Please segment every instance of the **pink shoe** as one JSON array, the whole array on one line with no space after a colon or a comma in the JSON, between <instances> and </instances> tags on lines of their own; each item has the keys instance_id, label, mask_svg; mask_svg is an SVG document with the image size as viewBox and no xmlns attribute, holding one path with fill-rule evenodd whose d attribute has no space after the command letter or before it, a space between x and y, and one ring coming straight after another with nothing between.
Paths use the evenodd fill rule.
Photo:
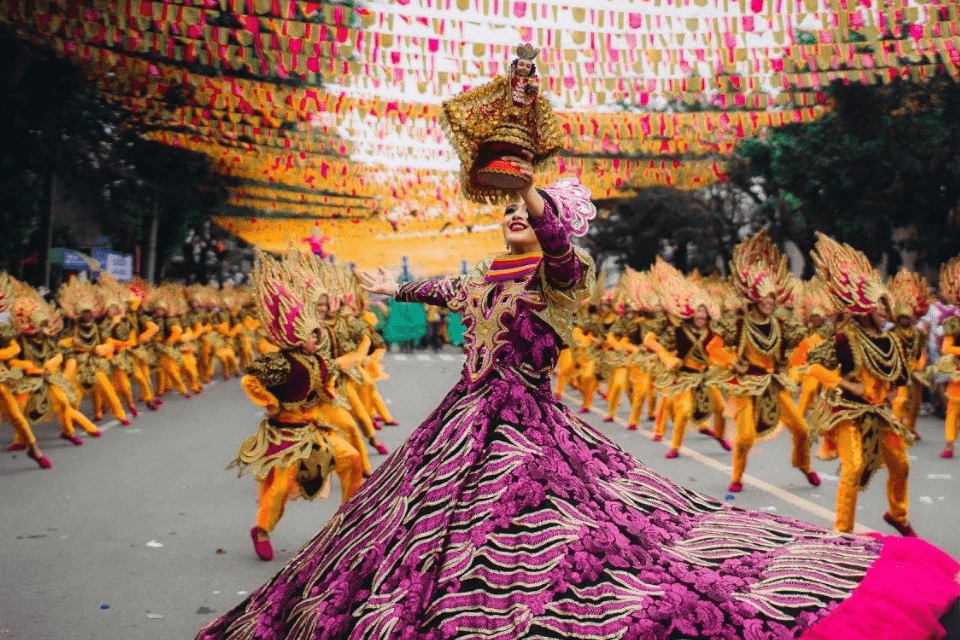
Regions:
<instances>
[{"instance_id":1,"label":"pink shoe","mask_svg":"<svg viewBox=\"0 0 960 640\"><path fill-rule=\"evenodd\" d=\"M399 426L399 422L395 420L389 420L391 421L386 421L383 423L387 426Z\"/></svg>"},{"instance_id":2,"label":"pink shoe","mask_svg":"<svg viewBox=\"0 0 960 640\"><path fill-rule=\"evenodd\" d=\"M163 404L163 400L161 398L157 397L154 401L154 404L159 407L159 406Z\"/></svg>"},{"instance_id":3,"label":"pink shoe","mask_svg":"<svg viewBox=\"0 0 960 640\"><path fill-rule=\"evenodd\" d=\"M184 393L183 396L184 398L189 399L192 397L190 393L188 392L186 393Z\"/></svg>"},{"instance_id":4,"label":"pink shoe","mask_svg":"<svg viewBox=\"0 0 960 640\"><path fill-rule=\"evenodd\" d=\"M590 409L586 407L581 407L579 411L580 414L586 414L590 412Z\"/></svg>"},{"instance_id":5,"label":"pink shoe","mask_svg":"<svg viewBox=\"0 0 960 640\"><path fill-rule=\"evenodd\" d=\"M614 418L611 416L605 416L602 421L606 423L610 423L614 422Z\"/></svg>"},{"instance_id":6,"label":"pink shoe","mask_svg":"<svg viewBox=\"0 0 960 640\"><path fill-rule=\"evenodd\" d=\"M31 458L37 462L41 469L48 469L52 468L52 464L48 458L44 455L39 456L35 456L32 451L28 451L27 455Z\"/></svg>"},{"instance_id":7,"label":"pink shoe","mask_svg":"<svg viewBox=\"0 0 960 640\"><path fill-rule=\"evenodd\" d=\"M24 444L15 443L8 446L6 450L7 452L11 452L20 451L27 449L27 446Z\"/></svg>"},{"instance_id":8,"label":"pink shoe","mask_svg":"<svg viewBox=\"0 0 960 640\"><path fill-rule=\"evenodd\" d=\"M125 418L126 419L121 420L120 422L122 426L128 426L131 424L130 420Z\"/></svg>"},{"instance_id":9,"label":"pink shoe","mask_svg":"<svg viewBox=\"0 0 960 640\"><path fill-rule=\"evenodd\" d=\"M131 407L130 410L131 415L135 418L139 416L139 412L137 408L135 407Z\"/></svg>"},{"instance_id":10,"label":"pink shoe","mask_svg":"<svg viewBox=\"0 0 960 640\"><path fill-rule=\"evenodd\" d=\"M375 420L374 422L373 420L373 425L375 430L382 430L382 426L380 422Z\"/></svg>"},{"instance_id":11,"label":"pink shoe","mask_svg":"<svg viewBox=\"0 0 960 640\"><path fill-rule=\"evenodd\" d=\"M380 455L388 455L389 451L385 445L381 444L379 444L373 445Z\"/></svg>"},{"instance_id":12,"label":"pink shoe","mask_svg":"<svg viewBox=\"0 0 960 640\"><path fill-rule=\"evenodd\" d=\"M159 404L161 404L157 401L155 400L150 402L146 403L146 406L152 411L158 411L159 409Z\"/></svg>"},{"instance_id":13,"label":"pink shoe","mask_svg":"<svg viewBox=\"0 0 960 640\"><path fill-rule=\"evenodd\" d=\"M659 434L655 434L652 436L652 440L656 442L658 442L662 441L663 437L663 436Z\"/></svg>"},{"instance_id":14,"label":"pink shoe","mask_svg":"<svg viewBox=\"0 0 960 640\"><path fill-rule=\"evenodd\" d=\"M273 559L273 552L268 533L261 528L256 526L251 529L250 534L253 541L254 548L257 555L262 561L269 561Z\"/></svg>"},{"instance_id":15,"label":"pink shoe","mask_svg":"<svg viewBox=\"0 0 960 640\"><path fill-rule=\"evenodd\" d=\"M94 438L99 438L102 436L102 432L98 430L96 431L89 434L89 435Z\"/></svg>"},{"instance_id":16,"label":"pink shoe","mask_svg":"<svg viewBox=\"0 0 960 640\"><path fill-rule=\"evenodd\" d=\"M61 434L59 438L66 440L70 442L76 446L83 446L84 442L81 438L75 435L71 436L66 434Z\"/></svg>"},{"instance_id":17,"label":"pink shoe","mask_svg":"<svg viewBox=\"0 0 960 640\"><path fill-rule=\"evenodd\" d=\"M554 400L558 402L562 400L562 395L560 394L554 394Z\"/></svg>"},{"instance_id":18,"label":"pink shoe","mask_svg":"<svg viewBox=\"0 0 960 640\"><path fill-rule=\"evenodd\" d=\"M635 431L639 428L638 427L637 423L631 423L627 425L627 429L631 431Z\"/></svg>"},{"instance_id":19,"label":"pink shoe","mask_svg":"<svg viewBox=\"0 0 960 640\"><path fill-rule=\"evenodd\" d=\"M810 485L815 487L820 486L821 482L820 478L816 471L810 470L812 471L804 472L804 473Z\"/></svg>"},{"instance_id":20,"label":"pink shoe","mask_svg":"<svg viewBox=\"0 0 960 640\"><path fill-rule=\"evenodd\" d=\"M725 439L721 438L717 438L717 440L721 447L726 451L732 451L732 447L730 443Z\"/></svg>"},{"instance_id":21,"label":"pink shoe","mask_svg":"<svg viewBox=\"0 0 960 640\"><path fill-rule=\"evenodd\" d=\"M666 453L665 458L668 459L674 459L679 457L679 452L675 449L671 449Z\"/></svg>"},{"instance_id":22,"label":"pink shoe","mask_svg":"<svg viewBox=\"0 0 960 640\"><path fill-rule=\"evenodd\" d=\"M728 486L728 491L734 493L738 493L742 492L743 488L743 484L740 482L733 482Z\"/></svg>"},{"instance_id":23,"label":"pink shoe","mask_svg":"<svg viewBox=\"0 0 960 640\"><path fill-rule=\"evenodd\" d=\"M953 446L948 446L941 452L940 457L944 459L952 459L954 456Z\"/></svg>"},{"instance_id":24,"label":"pink shoe","mask_svg":"<svg viewBox=\"0 0 960 640\"><path fill-rule=\"evenodd\" d=\"M895 528L901 536L908 537L917 537L916 533L913 529L909 522L903 523L896 521L889 512L886 512L883 517L884 521Z\"/></svg>"},{"instance_id":25,"label":"pink shoe","mask_svg":"<svg viewBox=\"0 0 960 640\"><path fill-rule=\"evenodd\" d=\"M700 430L699 428L699 433L712 437L716 437L716 435L713 429L707 428L701 428Z\"/></svg>"}]
</instances>

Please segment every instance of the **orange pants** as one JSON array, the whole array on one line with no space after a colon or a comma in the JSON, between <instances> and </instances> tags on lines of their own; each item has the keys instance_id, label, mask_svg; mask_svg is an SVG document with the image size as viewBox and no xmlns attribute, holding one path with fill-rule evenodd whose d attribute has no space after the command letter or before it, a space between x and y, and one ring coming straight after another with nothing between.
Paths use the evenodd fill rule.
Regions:
<instances>
[{"instance_id":1,"label":"orange pants","mask_svg":"<svg viewBox=\"0 0 960 640\"><path fill-rule=\"evenodd\" d=\"M794 467L805 472L811 470L811 439L809 429L789 394L782 390L778 396L781 411L780 418L781 422L791 433L793 443L791 461ZM737 431L736 442L734 446L732 482L741 482L746 466L749 452L756 440L757 436L755 425L755 398L748 396L735 398Z\"/></svg>"},{"instance_id":2,"label":"orange pants","mask_svg":"<svg viewBox=\"0 0 960 640\"><path fill-rule=\"evenodd\" d=\"M264 479L259 481L259 503L256 521L256 525L268 533L272 531L283 515L287 501L298 495L300 490L296 480L299 465L292 465L288 467L272 469ZM341 504L346 503L361 486L363 471L359 452L338 434L328 433L327 440L334 450L335 460L334 470L340 479L341 489Z\"/></svg>"},{"instance_id":3,"label":"orange pants","mask_svg":"<svg viewBox=\"0 0 960 640\"><path fill-rule=\"evenodd\" d=\"M652 375L638 367L633 367L630 371L631 393L631 408L628 422L632 425L638 424L645 404L647 404L647 413L648 419L654 419L657 394Z\"/></svg>"},{"instance_id":4,"label":"orange pants","mask_svg":"<svg viewBox=\"0 0 960 640\"><path fill-rule=\"evenodd\" d=\"M849 420L836 426L830 434L836 443L841 462L841 468L837 495L835 529L841 532L852 532L854 523L859 482L864 467L862 438L859 427ZM882 435L880 443L883 462L888 471L887 496L891 515L894 520L904 524L908 523L908 488L909 462L906 445L902 438L893 432L887 431Z\"/></svg>"}]
</instances>

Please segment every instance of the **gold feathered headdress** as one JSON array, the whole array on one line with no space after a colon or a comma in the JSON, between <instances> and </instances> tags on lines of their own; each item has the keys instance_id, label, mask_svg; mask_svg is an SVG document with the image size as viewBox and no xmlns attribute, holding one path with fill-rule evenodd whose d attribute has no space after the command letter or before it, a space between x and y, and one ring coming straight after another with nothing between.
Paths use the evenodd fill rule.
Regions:
<instances>
[{"instance_id":1,"label":"gold feathered headdress","mask_svg":"<svg viewBox=\"0 0 960 640\"><path fill-rule=\"evenodd\" d=\"M7 272L0 272L0 312L7 311L12 307L16 299L16 296L14 292L13 279Z\"/></svg>"},{"instance_id":2,"label":"gold feathered headdress","mask_svg":"<svg viewBox=\"0 0 960 640\"><path fill-rule=\"evenodd\" d=\"M118 306L122 312L126 310L127 305L130 301L130 291L128 287L120 283L108 274L104 273L99 276L98 282L104 301L104 309L106 310L112 305Z\"/></svg>"},{"instance_id":3,"label":"gold feathered headdress","mask_svg":"<svg viewBox=\"0 0 960 640\"><path fill-rule=\"evenodd\" d=\"M787 258L775 245L764 230L737 245L734 250L730 264L732 284L739 295L750 302L757 302L765 297L773 296L777 305L787 304L795 294L788 266Z\"/></svg>"},{"instance_id":4,"label":"gold feathered headdress","mask_svg":"<svg viewBox=\"0 0 960 640\"><path fill-rule=\"evenodd\" d=\"M939 291L942 298L949 304L956 306L960 306L960 256L956 256L943 265L941 267L939 275Z\"/></svg>"},{"instance_id":5,"label":"gold feathered headdress","mask_svg":"<svg viewBox=\"0 0 960 640\"><path fill-rule=\"evenodd\" d=\"M688 319L693 317L700 306L705 307L710 317L716 319L720 314L720 308L718 302L704 289L661 258L657 257L652 273L655 287L660 301L664 310L669 314L677 318Z\"/></svg>"},{"instance_id":6,"label":"gold feathered headdress","mask_svg":"<svg viewBox=\"0 0 960 640\"><path fill-rule=\"evenodd\" d=\"M864 254L847 244L843 244L817 231L817 241L812 255L818 275L824 283L836 307L854 315L865 315L873 312L885 298L888 302L890 298L878 270L873 268Z\"/></svg>"},{"instance_id":7,"label":"gold feathered headdress","mask_svg":"<svg viewBox=\"0 0 960 640\"><path fill-rule=\"evenodd\" d=\"M930 293L927 281L918 274L902 268L888 283L888 289L891 295L892 314L894 318L905 316L911 317L915 320L923 316L930 307Z\"/></svg>"},{"instance_id":8,"label":"gold feathered headdress","mask_svg":"<svg viewBox=\"0 0 960 640\"><path fill-rule=\"evenodd\" d=\"M89 281L82 281L78 278L74 278L62 285L58 294L60 305L65 315L74 320L78 318L86 311L90 311L96 317L101 317L105 310L105 302L104 291Z\"/></svg>"},{"instance_id":9,"label":"gold feathered headdress","mask_svg":"<svg viewBox=\"0 0 960 640\"><path fill-rule=\"evenodd\" d=\"M826 319L833 317L836 312L835 306L828 289L824 283L817 275L803 283L801 301L799 307L800 316L804 322L809 322L812 317L817 316Z\"/></svg>"},{"instance_id":10,"label":"gold feathered headdress","mask_svg":"<svg viewBox=\"0 0 960 640\"><path fill-rule=\"evenodd\" d=\"M270 341L281 348L293 348L307 340L311 334L319 328L321 321L317 314L317 306L312 293L304 284L303 272L298 268L298 262L289 258L282 261L277 260L266 254L258 252L253 277L257 309L261 321Z\"/></svg>"},{"instance_id":11,"label":"gold feathered headdress","mask_svg":"<svg viewBox=\"0 0 960 640\"><path fill-rule=\"evenodd\" d=\"M11 321L16 331L22 334L32 334L40 331L42 326L46 323L46 331L51 335L57 335L63 328L63 320L61 315L53 305L45 301L37 294L21 296L15 301L11 309Z\"/></svg>"}]
</instances>

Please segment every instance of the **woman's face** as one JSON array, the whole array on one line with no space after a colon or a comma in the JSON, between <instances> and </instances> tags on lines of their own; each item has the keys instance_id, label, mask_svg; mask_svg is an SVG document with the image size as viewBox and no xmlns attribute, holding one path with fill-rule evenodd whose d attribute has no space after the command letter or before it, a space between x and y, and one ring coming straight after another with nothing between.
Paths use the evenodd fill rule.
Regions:
<instances>
[{"instance_id":1,"label":"woman's face","mask_svg":"<svg viewBox=\"0 0 960 640\"><path fill-rule=\"evenodd\" d=\"M513 248L517 248L525 250L534 250L539 244L535 233L529 222L528 215L524 202L509 205L505 210L502 223L502 229L505 242Z\"/></svg>"}]
</instances>

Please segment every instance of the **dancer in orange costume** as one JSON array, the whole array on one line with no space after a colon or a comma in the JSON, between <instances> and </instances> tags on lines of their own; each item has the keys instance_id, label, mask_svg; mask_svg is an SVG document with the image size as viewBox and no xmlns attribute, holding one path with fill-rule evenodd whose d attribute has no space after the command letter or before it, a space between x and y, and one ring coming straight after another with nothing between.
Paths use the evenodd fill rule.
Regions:
<instances>
[{"instance_id":1,"label":"dancer in orange costume","mask_svg":"<svg viewBox=\"0 0 960 640\"><path fill-rule=\"evenodd\" d=\"M716 387L717 371L711 368L706 346L714 338L709 319L719 317L720 308L716 301L700 286L684 276L659 257L652 272L659 298L669 319L662 328L647 333L644 339L644 346L659 357L664 369L657 377L656 383L664 397L662 405L663 416L658 416L659 429L668 416L672 418L674 426L670 447L666 455L668 459L677 458L684 439L686 427L691 422L697 425L712 417L714 430L700 430L716 439L723 449L731 450L725 439L725 419L723 415L723 398ZM655 431L655 437L663 432Z\"/></svg>"},{"instance_id":2,"label":"dancer in orange costume","mask_svg":"<svg viewBox=\"0 0 960 640\"><path fill-rule=\"evenodd\" d=\"M90 420L76 409L80 401L80 390L59 370L65 359L54 339L60 332L63 326L62 319L51 306L34 294L20 296L14 305L12 317L14 326L18 333L19 355L10 361L11 365L23 371L24 379L13 391L21 412L33 421L46 421L52 413L58 417L61 427L61 437L77 446L83 445L83 440L76 435L73 425L77 424L92 437L99 437L102 433Z\"/></svg>"},{"instance_id":3,"label":"dancer in orange costume","mask_svg":"<svg viewBox=\"0 0 960 640\"><path fill-rule=\"evenodd\" d=\"M902 424L919 440L921 436L915 431L924 387L929 385L925 373L930 360L927 348L928 335L916 327L918 320L927 313L930 305L930 292L926 280L915 273L901 269L889 284L888 289L891 293L892 315L895 325L893 332L901 341L908 363L909 374L906 384L898 387L892 407L893 413Z\"/></svg>"},{"instance_id":4,"label":"dancer in orange costume","mask_svg":"<svg viewBox=\"0 0 960 640\"><path fill-rule=\"evenodd\" d=\"M126 404L131 414L136 417L139 413L134 402L131 379L136 382L140 390L141 399L149 408L156 410L152 389L141 360L133 351L140 341L137 333L138 319L128 311L127 306L131 300L139 302L138 298L131 295L129 289L107 275L102 275L99 282L105 296L107 312L100 324L101 333L114 348L114 354L111 360L112 371L111 380L118 395ZM144 333L145 339L149 339L152 334Z\"/></svg>"},{"instance_id":5,"label":"dancer in orange costume","mask_svg":"<svg viewBox=\"0 0 960 640\"><path fill-rule=\"evenodd\" d=\"M629 364L630 356L637 350L629 341L628 335L633 325L632 318L628 316L628 311L624 300L626 295L621 289L617 295L622 299L615 304L616 317L604 339L605 356L610 372L607 394L608 410L603 422L613 422L623 395L628 389L630 368Z\"/></svg>"},{"instance_id":6,"label":"dancer in orange costume","mask_svg":"<svg viewBox=\"0 0 960 640\"><path fill-rule=\"evenodd\" d=\"M265 561L273 558L273 552L269 536L281 518L288 500L301 496L311 499L328 495L331 471L340 477L342 504L359 489L364 474L360 453L321 417L320 406L333 403L334 398L323 391L327 386L328 364L318 353L319 341L324 335L316 309L303 285L304 280L291 263L278 261L259 254L254 276L259 312L272 341L281 348L278 352L261 356L251 367L252 372L242 378L242 385L253 402L267 410L267 418L262 421L256 434L242 443L237 457L227 468L239 467L239 476L252 471L259 483L257 519L251 533L256 554Z\"/></svg>"},{"instance_id":7,"label":"dancer in orange costume","mask_svg":"<svg viewBox=\"0 0 960 640\"><path fill-rule=\"evenodd\" d=\"M717 323L717 335L706 348L713 361L731 369L734 374L724 388L735 401L737 433L734 449L733 469L729 491L740 492L743 488L742 481L750 451L756 441L773 437L780 422L790 431L792 439L791 464L802 472L811 485L819 486L820 478L811 465L811 431L792 400L795 386L784 374L788 364L788 355L804 337L805 331L801 323L789 315L781 316L774 313L794 292L792 279L788 276L787 259L762 231L737 246L730 264L733 283L738 293L749 304L746 311Z\"/></svg>"},{"instance_id":8,"label":"dancer in orange costume","mask_svg":"<svg viewBox=\"0 0 960 640\"><path fill-rule=\"evenodd\" d=\"M802 287L802 298L799 311L808 333L801 341L790 358L789 364L795 380L799 380L801 385L797 408L800 414L805 418L822 390L822 386L817 378L806 373L806 360L808 352L834 336L835 330L832 321L835 311L832 300L823 282L816 276Z\"/></svg>"},{"instance_id":9,"label":"dancer in orange costume","mask_svg":"<svg viewBox=\"0 0 960 640\"><path fill-rule=\"evenodd\" d=\"M0 355L0 416L9 422L15 433L14 442L7 451L26 449L28 457L32 459L43 469L51 468L52 464L39 448L30 425L11 389L15 389L22 384L24 375L22 370L12 366L9 361L18 355L21 350L16 340L17 332L13 325L4 321L0 326ZM4 272L0 272L0 312L7 313L14 303L14 295L12 278Z\"/></svg>"},{"instance_id":10,"label":"dancer in orange costume","mask_svg":"<svg viewBox=\"0 0 960 640\"><path fill-rule=\"evenodd\" d=\"M94 407L94 422L102 419L104 402L122 425L127 427L130 423L110 380L111 366L110 361L114 353L114 348L100 330L96 320L104 315L104 293L91 283L75 278L62 286L59 293L60 304L65 314L75 322L73 328L65 333L59 344L70 351L70 361L65 367L69 377L81 388L82 392L91 394Z\"/></svg>"},{"instance_id":11,"label":"dancer in orange costume","mask_svg":"<svg viewBox=\"0 0 960 640\"><path fill-rule=\"evenodd\" d=\"M382 421L385 425L395 426L399 424L394 419L376 385L378 381L388 379L388 375L383 370L382 360L387 350L386 344L383 338L375 329L378 322L377 316L365 306L366 295L356 298L362 301L361 319L367 324L363 327L365 334L370 340L370 353L360 370L363 380L361 391L361 398L370 415L376 420Z\"/></svg>"},{"instance_id":12,"label":"dancer in orange costume","mask_svg":"<svg viewBox=\"0 0 960 640\"><path fill-rule=\"evenodd\" d=\"M653 328L660 305L649 272L637 272L627 266L622 281L630 301L627 311L629 322L625 340L634 348L628 358L631 407L628 422L628 430L636 430L644 407L647 406L647 418L653 421L658 393L654 382L654 373L660 359L642 343L647 333Z\"/></svg>"},{"instance_id":13,"label":"dancer in orange costume","mask_svg":"<svg viewBox=\"0 0 960 640\"><path fill-rule=\"evenodd\" d=\"M152 313L152 322L159 326L151 345L158 363L156 393L158 398L167 392L171 385L185 397L190 399L191 395L184 383L181 373L182 356L178 345L184 332L182 327L171 314L173 307L172 298L177 295L176 291L168 285L163 285L150 291L146 301L148 311Z\"/></svg>"},{"instance_id":14,"label":"dancer in orange costume","mask_svg":"<svg viewBox=\"0 0 960 640\"><path fill-rule=\"evenodd\" d=\"M949 377L946 392L947 405L944 426L945 446L939 457L951 460L954 456L954 448L960 426L960 317L954 316L945 321L942 327L943 339L940 358L936 366L938 372ZM941 267L939 280L940 294L944 301L955 306L960 306L960 255L953 258Z\"/></svg>"},{"instance_id":15,"label":"dancer in orange costume","mask_svg":"<svg viewBox=\"0 0 960 640\"><path fill-rule=\"evenodd\" d=\"M908 519L908 490L909 460L906 450L915 439L890 410L889 399L897 385L906 381L909 375L909 365L900 339L893 333L882 329L890 316L890 296L877 273L863 254L820 233L813 254L818 275L827 286L838 308L851 315L852 319L840 323L834 338L813 349L808 356L810 374L816 376L829 390L824 404L814 417L818 433L829 440L840 458L841 469L837 492L835 529L845 533L853 530L858 490L865 489L873 475L881 466L886 466L888 474L887 493L889 508L883 519L905 536L915 536Z\"/></svg>"}]
</instances>

